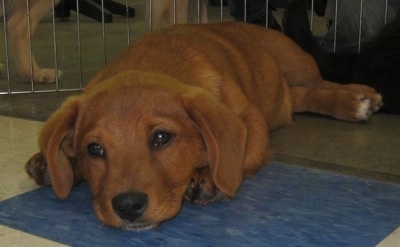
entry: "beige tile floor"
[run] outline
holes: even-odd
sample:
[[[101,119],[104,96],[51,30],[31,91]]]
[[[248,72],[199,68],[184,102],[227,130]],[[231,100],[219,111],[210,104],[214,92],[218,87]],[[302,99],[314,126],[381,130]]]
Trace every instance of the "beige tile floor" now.
[[[0,201],[23,193],[37,188],[33,181],[28,178],[23,168],[24,164],[31,155],[37,151],[36,138],[42,123],[38,122],[0,116],[0,172]],[[59,246],[63,245],[19,231],[0,225],[0,247],[23,246],[42,246],[44,247]]]

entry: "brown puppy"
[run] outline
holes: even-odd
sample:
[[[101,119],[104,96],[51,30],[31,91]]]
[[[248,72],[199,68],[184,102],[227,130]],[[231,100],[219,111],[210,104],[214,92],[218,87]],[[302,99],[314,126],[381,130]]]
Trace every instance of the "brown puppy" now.
[[[329,115],[348,121],[366,120],[370,114],[378,109],[381,103],[381,96],[366,86],[341,86],[322,80],[313,59],[290,40],[278,32],[253,25],[238,22],[200,25],[178,25],[150,33],[139,39],[119,57],[111,62],[92,80],[83,94],[68,99],[51,117],[45,124],[39,138],[40,153],[33,156],[26,166],[27,172],[43,185],[52,184],[56,196],[66,200],[74,185],[83,180],[87,182],[93,195],[94,209],[100,221],[110,226],[133,229],[149,229],[174,216],[180,211],[183,196],[192,201],[203,203],[234,196],[244,177],[251,175],[269,160],[268,130],[291,123],[292,111],[310,111]]]
[[[29,35],[33,35],[36,28],[42,17],[50,11],[53,6],[52,4],[52,0],[29,0],[28,5],[26,0],[0,0],[0,16],[4,16],[7,21],[7,25],[8,42],[10,45],[13,56],[18,69],[21,74],[27,81],[31,81],[31,66],[32,70],[33,82],[38,83],[50,83],[55,82],[57,76],[61,77],[61,71],[56,71],[55,69],[41,68],[37,65],[34,57],[32,55],[32,60],[30,59],[29,40]],[[29,17],[30,29],[28,29],[28,10],[27,6],[29,6]],[[61,0],[54,0],[54,4],[56,4]],[[4,11],[3,8],[3,3],[4,5]]]

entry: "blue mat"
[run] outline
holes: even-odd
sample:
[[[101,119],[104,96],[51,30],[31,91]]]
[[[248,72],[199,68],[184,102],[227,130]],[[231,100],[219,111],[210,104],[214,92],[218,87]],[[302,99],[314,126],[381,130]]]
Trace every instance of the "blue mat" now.
[[[162,224],[156,229],[144,232],[134,232],[110,228],[100,224],[93,213],[90,194],[85,184],[75,188],[67,202],[56,199],[51,189],[41,188],[4,201],[0,202],[0,224],[72,246],[374,246],[400,225],[400,185],[384,183],[347,176],[328,173],[277,163],[273,163],[263,169],[254,177],[246,180],[233,200],[203,206],[185,203],[180,214],[175,218]]]

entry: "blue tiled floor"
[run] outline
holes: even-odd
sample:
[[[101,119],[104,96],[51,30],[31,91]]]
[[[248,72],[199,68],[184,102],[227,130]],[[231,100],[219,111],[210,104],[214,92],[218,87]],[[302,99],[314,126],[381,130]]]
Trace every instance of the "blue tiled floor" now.
[[[42,188],[23,194],[0,203],[0,224],[69,245],[78,246],[285,246],[374,246],[400,225],[400,185],[385,183],[353,177],[333,174],[277,163],[273,163],[260,171],[255,177],[246,180],[234,200],[202,206],[185,203],[181,212],[176,218],[164,223],[156,229],[145,232],[133,232],[109,228],[99,223],[92,210],[90,194],[85,184],[75,189],[67,201],[58,201],[50,189]]]

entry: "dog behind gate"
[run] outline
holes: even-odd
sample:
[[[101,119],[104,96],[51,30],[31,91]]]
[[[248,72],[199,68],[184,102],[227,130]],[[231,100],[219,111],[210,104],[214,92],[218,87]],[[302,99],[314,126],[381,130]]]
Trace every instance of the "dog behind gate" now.
[[[32,81],[36,83],[51,83],[55,81],[57,77],[61,77],[61,72],[50,68],[40,68],[36,62],[34,57],[30,58],[29,39],[29,35],[33,35],[36,28],[43,16],[49,12],[53,6],[52,4],[52,0],[0,0],[0,15],[5,18],[9,43],[11,48],[11,53],[14,59],[19,72],[28,81]],[[30,20],[29,18],[30,28],[28,28],[28,5],[29,7],[29,12]],[[60,0],[54,0],[56,5]],[[32,69],[32,75],[31,72],[31,67]]]
[[[147,1],[146,10],[147,17],[146,22],[152,26],[147,28],[153,30],[154,30],[174,24],[193,23],[208,23],[208,12],[207,8],[208,4],[208,0],[164,0],[160,1],[156,0],[151,2],[151,6],[149,1]]]

